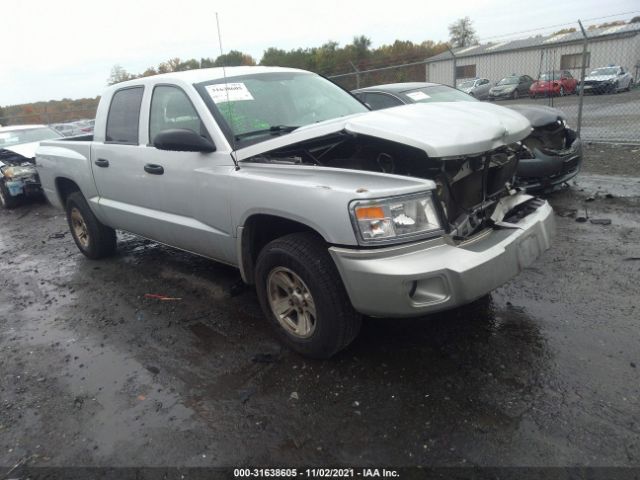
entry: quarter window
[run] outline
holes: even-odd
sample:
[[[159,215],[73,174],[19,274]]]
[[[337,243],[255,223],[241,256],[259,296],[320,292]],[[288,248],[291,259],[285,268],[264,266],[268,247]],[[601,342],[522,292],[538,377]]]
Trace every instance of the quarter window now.
[[[107,142],[127,144],[138,144],[138,138],[139,121],[140,109],[144,87],[135,87],[120,90],[115,93],[111,102],[107,120],[106,133],[105,139]]]
[[[150,142],[152,145],[156,135],[164,130],[175,129],[189,129],[200,135],[207,136],[206,131],[202,122],[191,102],[185,93],[181,89],[171,86],[161,85],[154,88],[151,104],[149,131]]]

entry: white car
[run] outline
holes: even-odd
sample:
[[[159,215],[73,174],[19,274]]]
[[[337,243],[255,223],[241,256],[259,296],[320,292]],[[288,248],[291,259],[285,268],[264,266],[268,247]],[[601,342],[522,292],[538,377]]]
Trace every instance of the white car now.
[[[629,91],[633,86],[634,82],[633,78],[626,68],[619,66],[610,66],[593,69],[585,78],[584,83],[584,93],[616,93],[623,90]]]
[[[460,82],[456,88],[480,100],[487,99],[489,96],[489,92],[492,86],[490,80],[483,78],[478,78],[474,79],[466,80]]]
[[[40,181],[35,166],[35,151],[41,140],[59,139],[62,135],[55,130],[45,125],[21,125],[0,128],[0,207],[9,209],[17,207],[24,197],[41,194]]]

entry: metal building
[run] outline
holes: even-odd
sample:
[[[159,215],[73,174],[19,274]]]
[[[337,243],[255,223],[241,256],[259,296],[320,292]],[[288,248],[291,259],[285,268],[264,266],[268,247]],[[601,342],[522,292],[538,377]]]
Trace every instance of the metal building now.
[[[455,71],[455,80],[478,77],[485,78],[495,82],[510,74],[524,74],[536,79],[540,73],[553,70],[569,70],[575,78],[580,78],[583,54],[584,38],[578,27],[576,32],[561,33],[544,36],[537,36],[524,39],[482,44],[454,49],[452,53],[447,51],[426,60],[426,81],[453,85]],[[609,65],[619,65],[628,69],[637,83],[640,66],[640,22],[588,30],[586,70]]]

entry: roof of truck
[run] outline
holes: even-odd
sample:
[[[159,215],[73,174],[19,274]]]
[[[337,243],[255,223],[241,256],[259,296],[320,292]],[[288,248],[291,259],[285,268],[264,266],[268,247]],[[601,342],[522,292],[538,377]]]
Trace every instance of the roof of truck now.
[[[312,73],[303,70],[290,68],[278,67],[250,66],[240,66],[236,67],[222,67],[199,69],[177,72],[173,72],[135,79],[115,84],[119,89],[123,86],[145,84],[147,80],[150,82],[156,83],[158,79],[172,80],[180,80],[189,83],[198,83],[207,81],[223,79],[224,77],[231,78],[244,75],[274,72],[299,72]]]

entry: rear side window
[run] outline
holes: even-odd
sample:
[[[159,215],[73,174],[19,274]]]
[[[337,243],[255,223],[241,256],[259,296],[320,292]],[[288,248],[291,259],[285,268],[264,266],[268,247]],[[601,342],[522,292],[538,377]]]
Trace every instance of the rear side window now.
[[[144,87],[134,87],[120,90],[115,93],[112,99],[107,120],[106,135],[105,140],[112,143],[133,144],[138,144],[138,135],[140,110]]]

